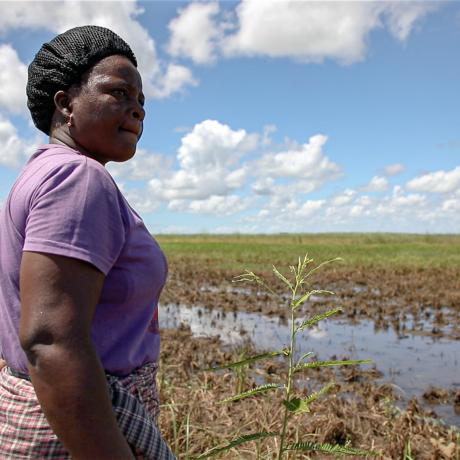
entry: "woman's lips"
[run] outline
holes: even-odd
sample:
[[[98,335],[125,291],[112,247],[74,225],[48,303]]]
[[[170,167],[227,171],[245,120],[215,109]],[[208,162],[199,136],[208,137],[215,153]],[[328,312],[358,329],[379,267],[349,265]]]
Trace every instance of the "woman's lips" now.
[[[136,139],[138,139],[140,135],[140,131],[134,129],[128,128],[120,128],[119,130],[124,133],[127,133],[131,135],[136,137]]]

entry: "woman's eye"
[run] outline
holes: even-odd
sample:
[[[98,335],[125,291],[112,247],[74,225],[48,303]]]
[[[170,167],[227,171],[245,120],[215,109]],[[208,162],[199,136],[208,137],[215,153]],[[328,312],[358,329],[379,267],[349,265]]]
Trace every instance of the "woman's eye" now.
[[[122,89],[116,89],[112,91],[112,95],[113,94],[117,96],[125,96],[126,94],[126,90]]]

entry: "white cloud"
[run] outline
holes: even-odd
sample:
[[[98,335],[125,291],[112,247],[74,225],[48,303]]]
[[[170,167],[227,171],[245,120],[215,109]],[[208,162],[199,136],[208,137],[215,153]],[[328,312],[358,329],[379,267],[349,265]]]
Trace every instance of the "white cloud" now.
[[[347,63],[358,61],[363,58],[366,46],[365,39],[370,30],[379,25],[378,11],[370,4],[362,2],[348,3],[325,3],[315,2],[246,0],[241,2],[237,9],[239,28],[236,34],[227,38],[224,49],[227,54],[265,55],[273,57],[292,57],[308,62],[320,62],[326,58],[332,58]]]
[[[18,168],[22,166],[40,143],[41,135],[34,140],[28,141],[20,138],[17,133],[17,130],[11,122],[0,115],[0,165],[6,166],[12,168]]]
[[[242,153],[247,152],[256,148],[258,141],[258,136],[249,134],[243,129],[233,130],[227,125],[214,120],[206,120],[194,126],[192,131],[182,138],[181,145],[178,152],[178,158],[182,167],[186,169],[198,170],[202,168],[208,169],[233,164],[238,160]]]
[[[293,148],[287,151],[276,153],[270,153],[263,156],[259,163],[259,174],[272,177],[287,177],[300,179],[315,184],[315,188],[320,184],[329,180],[335,179],[340,173],[340,169],[338,165],[330,161],[324,154],[322,149],[327,141],[327,136],[318,134],[309,138],[308,143]]]
[[[346,189],[341,195],[338,195],[331,200],[331,204],[334,206],[342,206],[348,204],[352,201],[355,196],[357,192],[354,190],[350,189]]]
[[[0,108],[3,108],[13,113],[26,113],[26,94],[27,68],[25,64],[20,60],[16,52],[10,44],[0,44]]]
[[[373,201],[370,197],[366,195],[363,195],[359,197],[355,200],[356,204],[360,205],[364,207],[368,207],[372,205]]]
[[[61,33],[73,27],[89,24],[95,24],[109,28],[118,34],[130,44],[138,60],[139,70],[143,77],[146,95],[154,97],[165,97],[187,85],[196,84],[189,70],[173,64],[167,65],[159,60],[156,53],[155,42],[146,29],[136,19],[143,13],[143,9],[139,7],[135,1],[113,2],[79,2],[68,0],[64,0],[58,3],[41,1],[31,2],[8,2],[8,7],[2,8],[2,13],[0,17],[0,34],[18,28],[44,29],[56,33]]]
[[[216,43],[221,36],[221,32],[213,19],[219,11],[219,4],[215,2],[211,3],[192,3],[179,11],[179,15],[170,22],[169,29],[171,33],[171,37],[167,48],[170,54],[176,57],[183,56],[191,58],[195,63],[204,64],[212,62],[215,58],[215,53]]]
[[[254,0],[244,0],[239,3],[233,16],[229,21],[228,13],[219,14],[219,8],[216,2],[207,3],[193,2],[180,11],[178,15],[170,24],[171,37],[168,49],[175,56],[184,56],[192,59],[198,63],[208,63],[215,59],[219,53],[226,56],[259,55],[274,57],[289,57],[305,62],[321,62],[325,59],[332,59],[347,64],[363,60],[366,55],[368,44],[368,37],[371,31],[387,26],[390,33],[398,40],[405,41],[419,20],[435,8],[427,2],[309,2],[293,0],[276,1]]]
[[[108,170],[114,178],[122,180],[128,179],[135,180],[143,180],[152,179],[152,177],[160,177],[170,171],[171,167],[171,161],[166,158],[165,156],[151,153],[141,148],[138,148],[134,157],[127,162],[121,163],[110,162],[107,166]]]
[[[409,207],[409,211],[414,212],[418,208],[424,207],[427,203],[426,196],[418,194],[408,194],[406,195],[399,193],[393,194],[393,196],[384,198],[376,208],[376,212],[383,215],[397,213],[405,210]]]
[[[125,187],[123,183],[118,183],[118,185],[122,191],[124,196],[130,204],[137,212],[142,213],[148,213],[152,212],[157,209],[162,204],[162,200],[158,197],[151,193],[147,193],[147,190],[143,189],[129,189]]]
[[[403,164],[399,163],[394,163],[396,164],[387,165],[384,169],[383,171],[385,176],[394,176],[399,174],[405,170],[405,166]]]
[[[168,208],[177,211],[183,211],[192,213],[203,214],[228,215],[234,214],[246,209],[249,203],[249,200],[236,195],[222,196],[212,195],[206,199],[200,200],[193,200],[189,201],[185,200],[173,200],[169,203]]]
[[[198,86],[198,80],[194,78],[190,69],[181,65],[173,64],[169,64],[164,72],[159,74],[155,79],[155,83],[151,85],[150,91],[150,95],[157,98],[165,98],[176,92],[178,92],[188,85],[191,86]]]
[[[362,215],[364,210],[364,206],[360,205],[355,205],[351,207],[350,212],[350,216],[355,217],[360,216]]]
[[[295,215],[298,217],[303,217],[303,218],[312,216],[314,214],[324,205],[325,201],[326,200],[308,200],[300,205],[297,209],[294,210]]]
[[[220,196],[228,195],[234,190],[241,188],[244,184],[248,175],[248,167],[238,165],[242,155],[256,148],[258,144],[258,135],[247,133],[244,129],[234,130],[227,125],[214,120],[206,120],[195,125],[191,131],[182,137],[177,156],[180,168],[161,178],[155,178],[149,181],[149,190],[158,196],[162,196],[165,201],[177,200],[174,206],[183,206],[182,200],[204,200],[213,195]]]
[[[370,181],[364,188],[363,186],[363,190],[370,192],[378,192],[387,190],[389,186],[388,181],[385,177],[379,176],[374,176]]]
[[[274,193],[274,185],[275,181],[270,177],[264,177],[266,178],[261,178],[257,180],[253,183],[251,189],[252,187],[253,192],[258,195],[270,195]]]
[[[277,127],[273,124],[269,124],[269,125],[264,126],[262,140],[262,144],[266,146],[270,145],[272,144],[272,140],[270,136],[273,133],[277,131]]]
[[[460,188],[460,166],[458,166],[450,171],[446,171],[442,170],[420,176],[409,181],[406,185],[408,189],[416,191],[438,193],[445,193],[452,192]]]
[[[445,200],[442,204],[442,210],[445,211],[449,212],[451,211],[460,212],[460,198],[452,198]]]
[[[392,34],[401,41],[406,40],[417,22],[429,13],[438,7],[432,2],[388,2],[385,8],[385,12],[387,19],[387,23]]]

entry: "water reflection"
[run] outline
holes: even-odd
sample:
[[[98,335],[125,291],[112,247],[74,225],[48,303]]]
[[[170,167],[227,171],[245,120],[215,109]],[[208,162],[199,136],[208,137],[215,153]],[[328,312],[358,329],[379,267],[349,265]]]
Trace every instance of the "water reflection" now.
[[[316,328],[304,331],[299,337],[298,344],[303,351],[315,351],[317,359],[328,359],[334,355],[340,358],[346,356],[352,359],[373,359],[378,369],[384,373],[384,380],[392,382],[401,389],[404,397],[419,396],[431,385],[451,389],[458,389],[460,385],[460,348],[457,341],[415,335],[399,336],[392,330],[376,330],[372,321],[362,321],[358,324],[345,323],[339,320],[328,320],[323,322]],[[249,338],[258,349],[277,349],[287,345],[290,335],[290,325],[288,321],[255,313],[231,312],[194,306],[176,305],[171,304],[160,307],[161,328],[176,328],[182,324],[189,325],[194,336],[219,336],[224,343],[236,345]],[[444,408],[441,415],[451,423],[460,424],[460,417],[455,415],[452,408]]]

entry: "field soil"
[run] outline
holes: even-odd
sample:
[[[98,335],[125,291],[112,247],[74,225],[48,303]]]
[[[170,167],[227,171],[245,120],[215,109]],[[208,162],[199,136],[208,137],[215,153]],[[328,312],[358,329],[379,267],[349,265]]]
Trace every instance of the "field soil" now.
[[[161,298],[162,305],[171,304],[212,308],[230,312],[249,312],[287,319],[289,315],[288,294],[280,300],[256,285],[233,282],[234,278],[248,269],[264,277],[273,291],[282,292],[283,286],[271,269],[273,263],[283,274],[289,274],[288,264],[296,263],[296,256],[304,254],[304,242],[314,242],[312,250],[321,256],[314,259],[318,262],[348,253],[348,261],[328,264],[312,275],[310,289],[334,290],[335,296],[314,296],[304,308],[305,315],[310,316],[340,306],[344,311],[336,318],[352,324],[371,320],[376,330],[392,330],[401,338],[420,335],[451,342],[460,341],[460,237],[422,237],[400,236],[385,237],[284,237],[261,242],[256,237],[242,242],[238,238],[210,241],[205,237],[187,238],[168,237],[161,241],[169,259],[169,279]],[[460,414],[460,388],[427,387],[418,399],[398,401],[400,392],[383,378],[377,366],[312,370],[298,382],[301,393],[306,396],[331,380],[336,382],[335,389],[312,405],[312,411],[293,420],[289,430],[289,440],[346,444],[377,452],[377,459],[439,459],[458,460],[460,456],[460,440],[458,427],[448,427],[430,408],[430,404],[447,404]],[[239,436],[261,430],[279,432],[282,392],[276,392],[229,404],[218,403],[241,388],[248,389],[260,384],[281,382],[286,370],[277,359],[251,366],[240,376],[231,371],[203,372],[204,368],[238,360],[259,351],[249,342],[237,349],[224,345],[217,337],[201,338],[193,337],[189,328],[162,331],[161,371],[159,377],[162,401],[161,429],[180,459],[189,459],[215,446],[222,445]],[[268,439],[243,445],[217,457],[223,459],[276,459],[277,442]],[[328,458],[325,453],[291,453],[288,458]],[[400,368],[398,372],[411,372]]]
[[[344,309],[341,318],[356,321],[367,319],[373,320],[377,329],[391,327],[399,334],[429,335],[460,340],[460,269],[456,267],[389,267],[362,265],[342,265],[336,262],[315,273],[312,279],[311,289],[327,289],[335,292],[335,296],[318,299],[308,305],[308,314],[323,313],[328,306],[340,306]],[[217,306],[225,311],[236,311],[253,312],[284,317],[288,314],[287,299],[284,304],[258,286],[232,282],[235,276],[245,270],[225,269],[213,266],[213,261],[194,260],[186,257],[173,259],[170,263],[170,274],[167,285],[162,296],[162,303],[171,303],[202,306],[212,308]],[[275,291],[282,292],[282,283],[269,271],[258,271]]]
[[[218,338],[194,338],[188,328],[176,330],[165,330],[162,334],[163,346],[161,370],[158,379],[162,402],[160,428],[180,460],[193,458],[213,447],[225,445],[237,437],[259,431],[281,432],[282,392],[275,392],[228,404],[220,404],[221,400],[240,390],[250,389],[261,382],[282,383],[286,370],[276,358],[250,367],[241,376],[232,371],[204,372],[203,369],[225,363],[235,362],[255,352],[248,346],[234,351],[222,346]],[[391,384],[377,384],[374,379],[380,375],[374,369],[366,370],[353,366],[335,370],[330,369],[312,370],[308,376],[301,377],[300,395],[305,396],[331,381],[337,382],[332,391],[312,405],[312,412],[298,416],[290,422],[288,437],[291,442],[308,441],[333,444],[344,444],[348,442],[354,447],[373,450],[380,459],[458,460],[460,454],[459,447],[460,440],[458,431],[439,422],[434,414],[423,408],[417,399],[412,399],[403,410],[396,407],[397,394]],[[263,440],[258,444],[251,442],[214,457],[221,459],[276,459],[277,445],[273,440]],[[331,458],[329,454],[308,452],[291,454],[284,458],[315,459]]]

